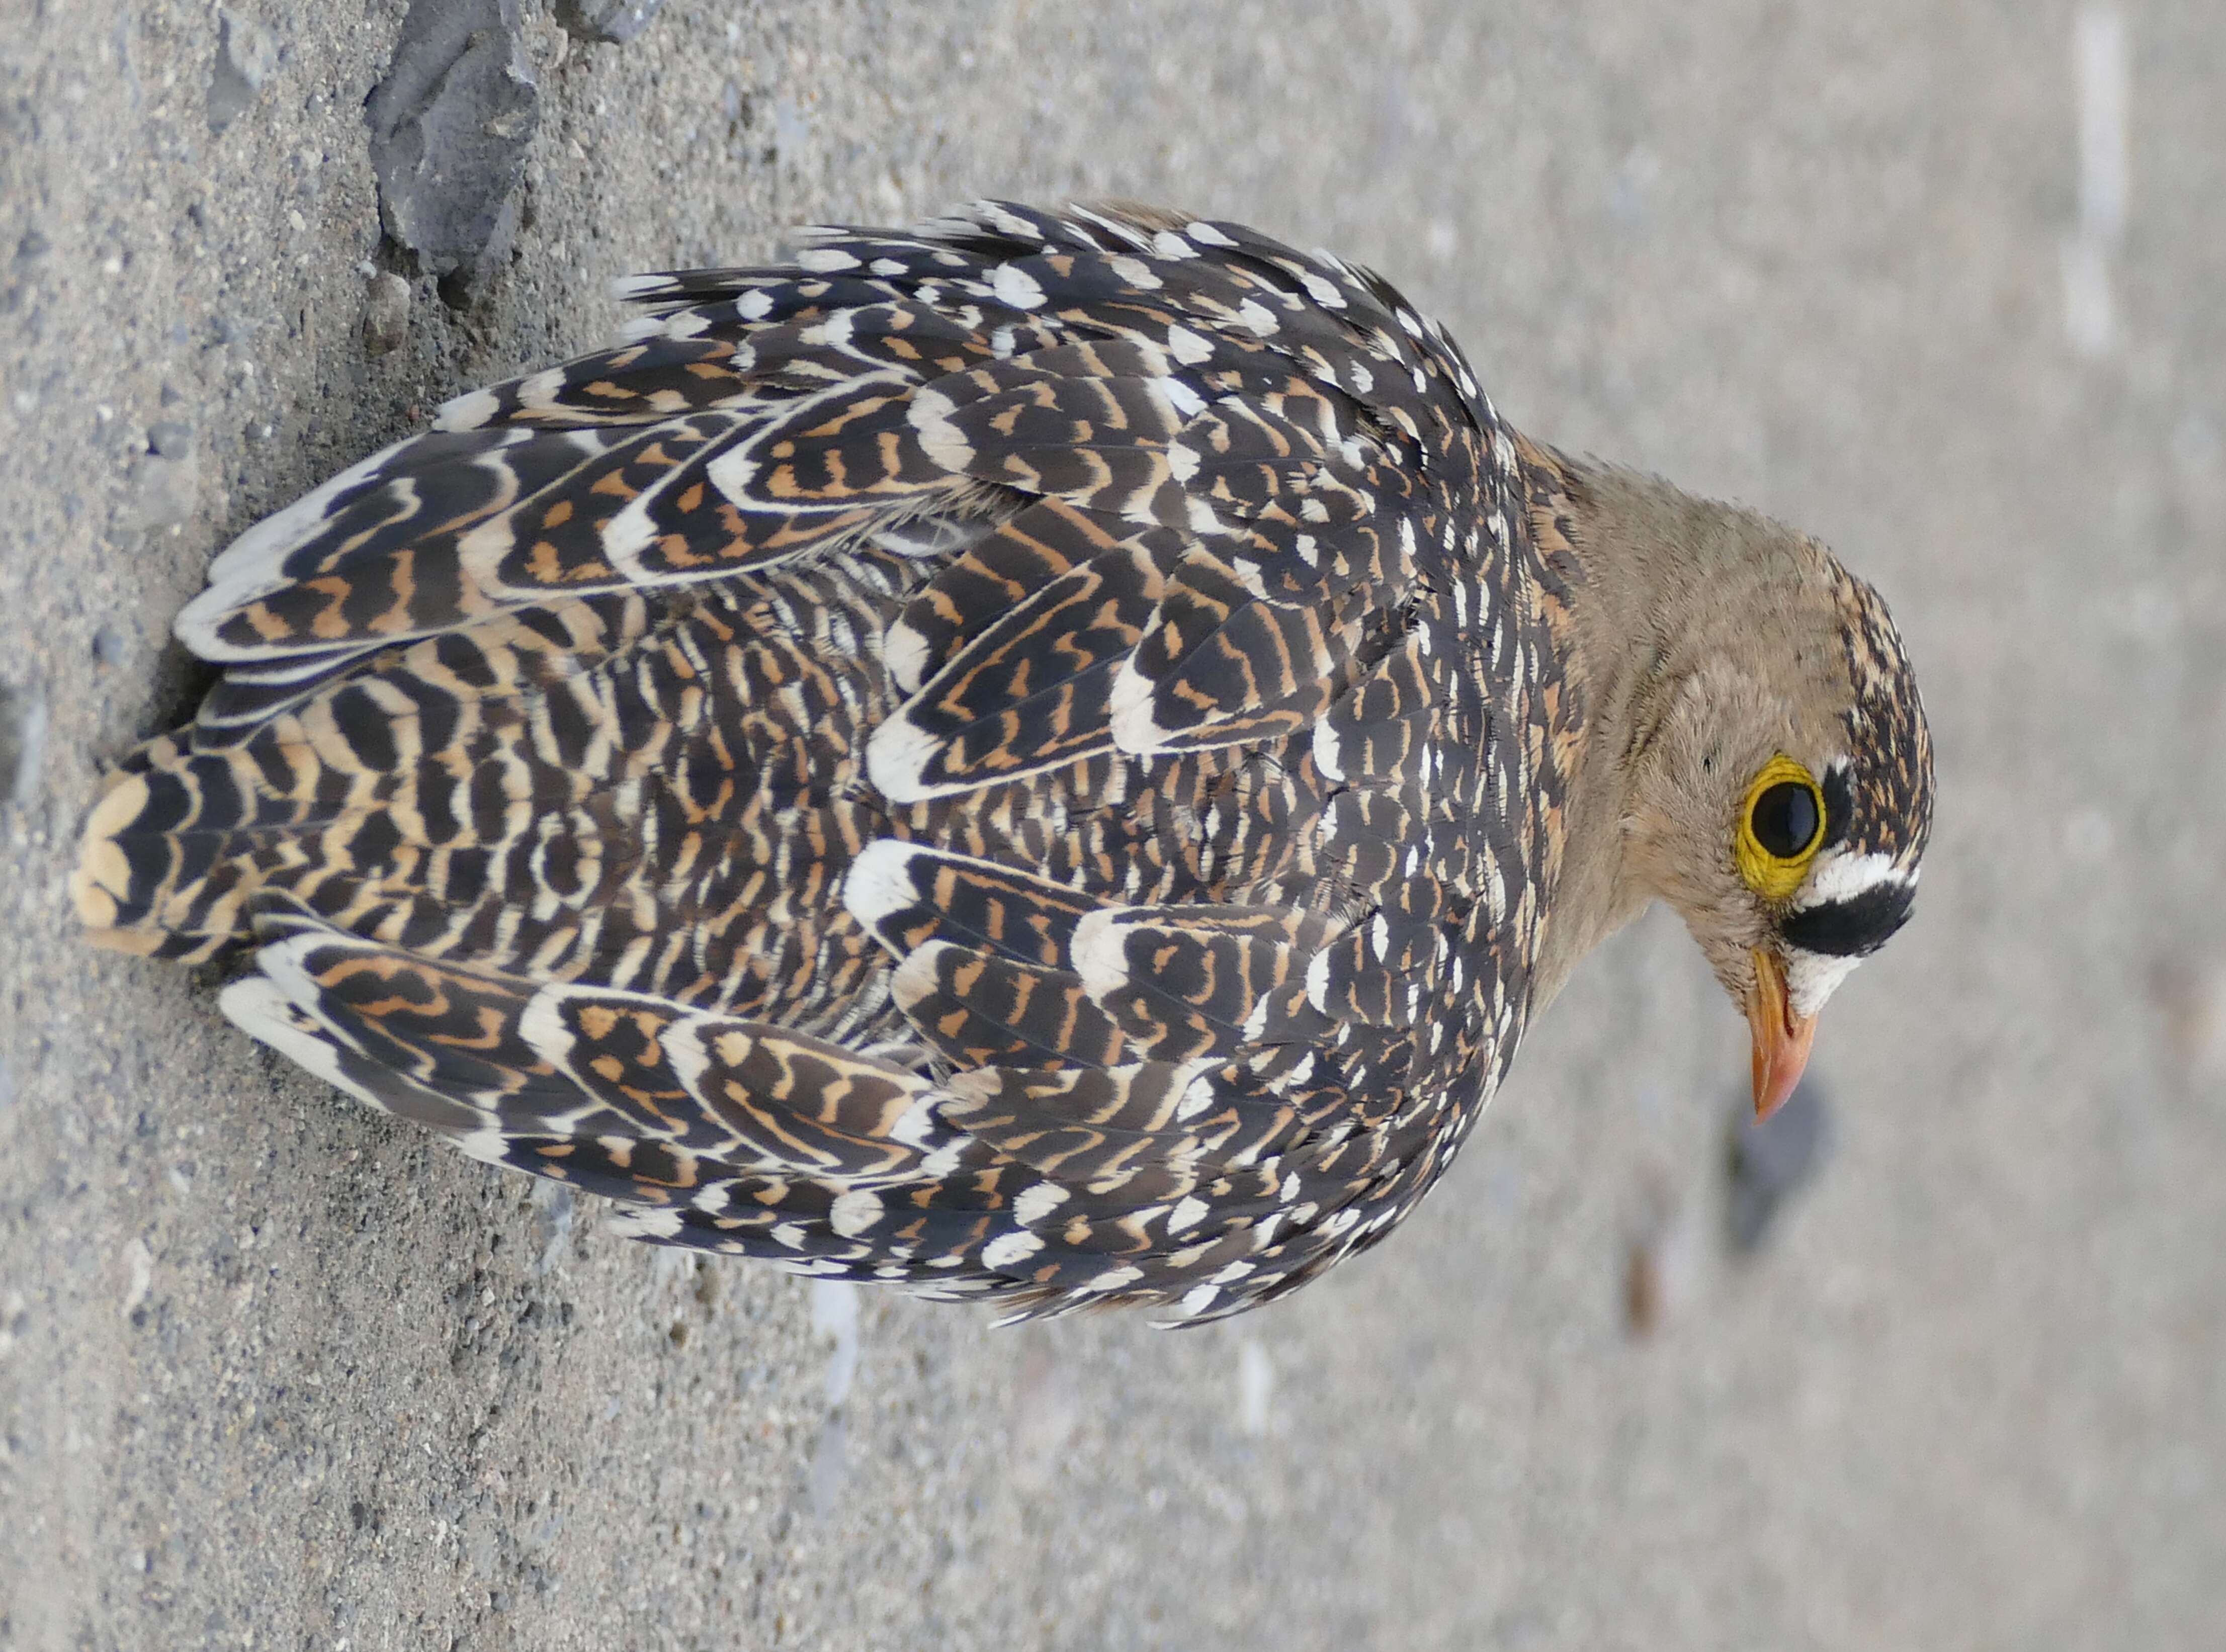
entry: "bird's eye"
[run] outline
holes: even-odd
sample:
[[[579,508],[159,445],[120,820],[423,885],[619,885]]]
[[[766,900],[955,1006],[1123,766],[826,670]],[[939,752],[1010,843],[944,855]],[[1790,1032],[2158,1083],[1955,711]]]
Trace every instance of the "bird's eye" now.
[[[1801,855],[1813,841],[1821,818],[1814,791],[1797,782],[1782,781],[1767,787],[1756,800],[1750,812],[1750,825],[1759,843],[1771,856],[1792,860]]]
[[[1754,891],[1771,899],[1785,899],[1796,891],[1821,842],[1823,825],[1823,800],[1817,782],[1804,766],[1781,753],[1773,757],[1753,778],[1748,788],[1735,846],[1735,856],[1743,879]]]

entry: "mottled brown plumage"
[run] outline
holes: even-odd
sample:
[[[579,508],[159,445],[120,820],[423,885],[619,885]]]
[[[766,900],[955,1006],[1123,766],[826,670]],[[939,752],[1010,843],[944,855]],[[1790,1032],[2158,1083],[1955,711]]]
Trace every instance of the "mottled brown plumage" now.
[[[1658,532],[1647,514],[1681,495],[1529,444],[1501,422],[1456,348],[1377,276],[1238,228],[1126,207],[1040,213],[989,203],[910,232],[823,232],[787,268],[683,273],[628,283],[655,313],[614,349],[451,403],[436,429],[367,459],[219,556],[179,635],[226,672],[192,724],[128,759],[92,817],[74,892],[98,939],[172,959],[254,949],[224,1007],[247,1029],[361,1098],[446,1132],[468,1152],[623,1200],[635,1234],[1039,1312],[1135,1300],[1196,1322],[1285,1293],[1390,1229],[1434,1182],[1504,1072],[1527,1017],[1594,938],[1663,888],[1624,839],[1656,803],[1674,855],[1718,804],[1671,762],[1696,706],[1681,636],[1643,651],[1630,615],[1751,571],[1762,630],[1838,641],[1729,694],[1726,750],[1765,742],[1813,765],[1833,817],[1804,892],[1765,904],[1693,876],[1686,917],[1735,993],[1739,947],[1777,947],[1776,925],[1837,926],[1816,969],[1873,946],[1905,912],[1929,813],[1929,755],[1907,667],[1877,600],[1806,541],[1720,507]]]

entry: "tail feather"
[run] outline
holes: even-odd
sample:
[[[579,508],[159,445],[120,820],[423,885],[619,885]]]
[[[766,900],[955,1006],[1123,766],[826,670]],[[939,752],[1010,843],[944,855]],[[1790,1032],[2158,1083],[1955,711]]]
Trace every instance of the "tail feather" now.
[[[207,958],[247,935],[245,900],[256,884],[236,853],[238,832],[251,826],[259,777],[243,751],[191,754],[175,736],[151,740],[114,774],[85,826],[79,861],[68,881],[73,904],[94,944],[132,954],[191,963]]]

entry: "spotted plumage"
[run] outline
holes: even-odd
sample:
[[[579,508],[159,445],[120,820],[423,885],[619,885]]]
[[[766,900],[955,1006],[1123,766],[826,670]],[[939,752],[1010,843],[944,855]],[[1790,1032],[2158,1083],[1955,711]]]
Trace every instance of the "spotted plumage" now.
[[[625,289],[652,309],[615,347],[450,403],[433,430],[368,458],[224,551],[178,634],[225,672],[191,724],[127,759],[92,816],[74,893],[98,939],[181,961],[251,948],[226,1013],[336,1086],[448,1134],[468,1153],[617,1198],[639,1236],[1037,1312],[1129,1301],[1195,1323],[1282,1294],[1389,1231],[1436,1181],[1505,1071],[1526,1020],[1583,946],[1657,888],[1564,874],[1572,847],[1614,859],[1622,827],[1594,796],[1644,696],[1597,664],[1586,594],[1618,578],[1607,480],[1511,431],[1444,334],[1377,276],[1240,228],[1124,206],[1041,213],[989,203],[908,232],[821,231],[787,267],[639,277]],[[1898,645],[1875,600],[1829,561],[1849,677],[1832,863],[1872,870],[1787,918],[1906,896],[1929,811],[1929,753]]]

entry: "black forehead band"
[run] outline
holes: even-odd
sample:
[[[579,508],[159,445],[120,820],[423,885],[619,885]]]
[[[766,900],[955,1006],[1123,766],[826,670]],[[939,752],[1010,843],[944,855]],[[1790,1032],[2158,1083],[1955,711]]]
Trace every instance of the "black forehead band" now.
[[[1877,950],[1908,920],[1915,892],[1913,884],[1892,878],[1878,883],[1859,895],[1847,899],[1828,901],[1793,912],[1780,925],[1780,936],[1788,946],[1823,956],[1859,957]]]

